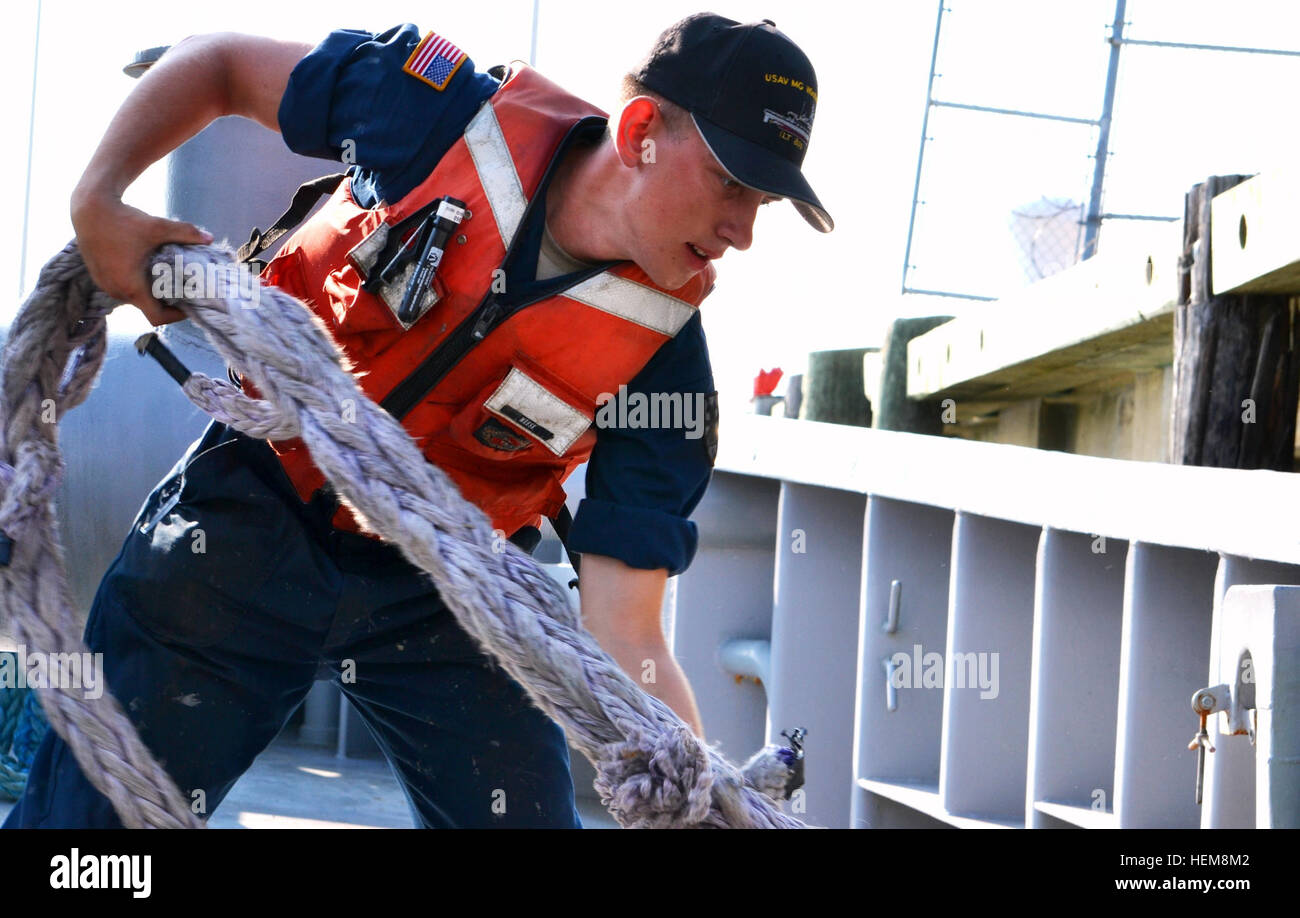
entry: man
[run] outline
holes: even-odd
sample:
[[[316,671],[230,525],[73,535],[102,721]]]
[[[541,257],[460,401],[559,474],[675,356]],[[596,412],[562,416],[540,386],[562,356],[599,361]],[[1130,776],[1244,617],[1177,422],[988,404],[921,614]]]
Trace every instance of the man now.
[[[666,647],[659,616],[666,578],[689,565],[697,535],[687,518],[708,485],[714,448],[680,429],[591,428],[602,392],[715,394],[697,307],[712,287],[713,262],[729,248],[748,249],[758,206],[788,197],[813,226],[828,232],[832,224],[800,172],[816,99],[816,77],[805,55],[769,22],[745,25],[702,13],[671,26],[625,83],[623,108],[613,121],[528,68],[483,73],[449,40],[405,25],[379,35],[339,30],[315,48],[229,33],[188,38],[165,54],[122,106],[73,195],[72,218],[87,265],[102,288],[138,306],[157,325],[183,317],[151,297],[142,265],[159,244],[210,241],[197,227],[152,217],[121,204],[121,193],[143,170],[220,115],[240,114],[281,132],[292,150],[356,163],[325,206],[280,249],[263,276],[311,305],[349,356],[365,391],[400,418],[425,451],[514,542],[531,550],[541,518],[561,509],[564,478],[590,454],[586,498],[573,523],[568,547],[582,555],[580,598],[584,624],[624,670],[704,735],[690,686]],[[86,642],[104,655],[109,685],[197,811],[209,813],[287,720],[318,676],[339,680],[392,764],[419,826],[578,826],[564,734],[463,633],[426,578],[341,508],[300,442],[258,442],[214,422],[146,501],[91,607]],[[65,745],[51,734],[37,755],[26,792],[6,826],[117,826],[110,804],[87,783]],[[433,281],[416,283],[415,252],[426,250],[436,219],[455,222]],[[192,552],[190,535],[201,529],[206,551]]]

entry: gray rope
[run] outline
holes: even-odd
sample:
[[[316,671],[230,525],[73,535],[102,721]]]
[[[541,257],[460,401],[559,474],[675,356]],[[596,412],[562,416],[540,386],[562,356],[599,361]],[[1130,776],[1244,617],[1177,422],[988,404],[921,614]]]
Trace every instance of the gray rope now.
[[[9,564],[0,568],[0,602],[17,642],[50,653],[86,653],[71,605],[52,502],[64,469],[57,442],[57,419],[85,400],[103,363],[107,341],[105,317],[115,304],[93,286],[75,246],[71,244],[43,268],[36,289],[13,322],[0,362],[0,529],[11,542]],[[84,774],[109,799],[126,827],[201,827],[169,776],[146,749],[118,702],[108,693],[90,700],[65,680],[51,679],[53,687],[39,690],[40,701],[52,728],[65,738]]]
[[[302,436],[318,466],[363,526],[399,547],[406,559],[429,574],[461,626],[517,680],[595,766],[601,800],[624,827],[803,827],[775,802],[788,772],[774,745],[759,752],[741,769],[698,740],[666,705],[639,689],[583,628],[563,589],[524,552],[495,538],[489,518],[461,497],[452,480],[425,459],[401,425],[364,395],[320,319],[296,300],[274,287],[263,287],[255,300],[240,300],[237,290],[222,298],[170,300],[200,327],[227,361],[242,368],[265,398],[255,402],[224,381],[194,374],[184,387],[186,394],[218,420],[256,437]],[[59,415],[83,401],[100,369],[107,344],[104,317],[113,305],[90,281],[74,242],[49,263],[15,323],[3,355],[0,528],[14,541],[12,561],[0,571],[4,607],[20,636],[37,648],[77,648],[50,502],[62,470],[53,424],[40,422],[42,399],[53,398]],[[171,780],[151,757],[109,694],[92,703],[66,692],[41,692],[52,726],[67,739],[88,777],[111,800],[126,825],[198,825]],[[154,259],[230,267],[233,253],[221,246],[165,246]]]

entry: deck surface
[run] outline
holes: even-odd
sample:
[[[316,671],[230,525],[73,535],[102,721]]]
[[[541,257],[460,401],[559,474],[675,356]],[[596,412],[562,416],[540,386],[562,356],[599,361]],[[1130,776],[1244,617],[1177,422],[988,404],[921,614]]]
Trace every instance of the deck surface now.
[[[413,823],[403,794],[387,763],[381,759],[339,758],[327,749],[299,744],[283,736],[272,743],[243,776],[208,821],[211,828],[411,828]],[[579,797],[579,811],[585,828],[618,828],[613,820],[593,799]],[[0,800],[0,822],[15,804]]]

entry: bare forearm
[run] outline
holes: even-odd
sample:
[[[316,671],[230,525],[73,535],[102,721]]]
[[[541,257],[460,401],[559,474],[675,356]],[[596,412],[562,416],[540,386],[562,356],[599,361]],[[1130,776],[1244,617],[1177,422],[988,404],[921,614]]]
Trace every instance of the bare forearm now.
[[[169,50],[142,78],[115,115],[84,173],[74,196],[74,209],[81,199],[92,193],[107,193],[117,197],[150,165],[163,157],[216,118],[226,113],[227,92],[223,57],[216,36],[189,37]]]
[[[146,259],[158,246],[168,243],[197,244],[211,242],[211,235],[191,224],[155,217],[122,203],[122,193],[144,170],[222,115],[242,115],[275,128],[279,104],[294,66],[311,49],[308,45],[229,33],[189,37],[168,51],[143,77],[112,120],[72,196],[70,214],[82,256],[96,286],[120,300],[135,304],[155,326],[185,318],[181,310],[161,304],[153,295],[146,274]]]
[[[705,736],[699,712],[690,684],[680,666],[663,643],[647,645],[607,638],[600,644],[615,660],[629,677],[645,691],[662,701],[680,717],[701,740]]]
[[[242,115],[278,131],[277,110],[293,65],[311,49],[309,45],[231,33],[216,33],[187,37],[168,50],[143,76],[114,117],[93,156],[74,195],[74,204],[92,194],[119,196],[149,166],[189,139],[218,117],[234,114]]]
[[[699,712],[688,681],[667,647],[662,628],[661,610],[667,570],[637,570],[611,557],[589,554],[583,557],[580,585],[583,623],[600,644],[640,687],[666,704],[702,738],[704,734]]]

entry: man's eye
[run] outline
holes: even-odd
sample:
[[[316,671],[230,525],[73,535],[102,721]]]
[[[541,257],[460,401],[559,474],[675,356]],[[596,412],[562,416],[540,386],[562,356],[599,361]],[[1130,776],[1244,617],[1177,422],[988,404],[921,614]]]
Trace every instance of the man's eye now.
[[[724,188],[730,188],[740,186],[739,182],[727,176],[722,176],[722,183]]]

